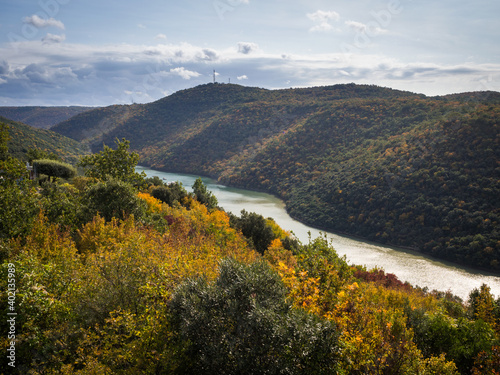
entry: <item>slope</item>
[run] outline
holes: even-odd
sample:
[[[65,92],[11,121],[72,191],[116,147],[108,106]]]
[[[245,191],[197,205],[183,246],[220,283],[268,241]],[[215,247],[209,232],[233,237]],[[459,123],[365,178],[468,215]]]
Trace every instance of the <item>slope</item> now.
[[[359,236],[384,243],[410,247],[445,259],[500,272],[500,201],[499,137],[500,94],[491,92],[463,94],[432,98],[385,88],[353,84],[301,89],[272,91],[231,85],[201,85],[146,105],[126,107],[127,116],[119,117],[108,108],[82,114],[54,128],[71,137],[79,128],[79,139],[86,140],[95,148],[104,140],[109,145],[115,137],[130,139],[132,147],[141,154],[143,164],[162,170],[210,175],[226,184],[271,192],[284,199],[292,216],[318,227]],[[99,133],[103,121],[112,124],[100,137],[86,138],[85,134]],[[83,116],[100,118],[99,122],[81,121]]]
[[[93,107],[82,107],[78,106],[62,107],[39,107],[27,106],[25,107],[0,107],[0,116],[7,118],[11,120],[21,122],[36,128],[48,129],[55,125],[76,115],[83,112],[94,109]]]
[[[37,149],[57,154],[65,161],[74,164],[78,161],[79,157],[88,153],[88,149],[77,141],[63,136],[50,130],[38,129],[22,123],[13,121],[0,117],[0,123],[6,124],[9,128],[9,134],[10,140],[8,144],[10,155],[21,160],[26,160],[26,154],[29,149]]]

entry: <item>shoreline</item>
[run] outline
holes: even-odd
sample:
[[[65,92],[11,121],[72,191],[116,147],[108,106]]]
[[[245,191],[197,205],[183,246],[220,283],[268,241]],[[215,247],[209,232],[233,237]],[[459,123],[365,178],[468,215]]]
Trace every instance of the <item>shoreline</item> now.
[[[500,277],[500,273],[495,273],[489,270],[476,267],[471,267],[445,259],[436,257],[422,252],[416,248],[412,247],[402,246],[390,243],[382,243],[341,231],[336,231],[333,229],[317,225],[313,225],[290,214],[285,199],[278,195],[268,191],[245,186],[233,185],[221,183],[216,176],[209,176],[204,174],[192,173],[187,173],[183,171],[168,170],[161,168],[157,168],[146,165],[138,165],[138,167],[145,168],[155,171],[174,174],[180,174],[188,176],[207,178],[213,180],[215,184],[235,189],[246,190],[252,192],[267,194],[282,201],[287,215],[293,220],[309,228],[337,236],[375,246],[388,248],[395,251],[421,257],[431,262],[439,263],[445,266],[461,270],[471,274],[489,277]],[[282,229],[287,230],[287,228]]]

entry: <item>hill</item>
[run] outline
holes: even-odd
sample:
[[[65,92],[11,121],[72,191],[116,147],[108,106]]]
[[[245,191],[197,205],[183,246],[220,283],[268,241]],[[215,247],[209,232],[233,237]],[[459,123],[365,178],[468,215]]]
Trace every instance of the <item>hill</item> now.
[[[87,141],[95,151],[104,143],[111,145],[116,137],[131,140],[131,147],[140,153],[143,164],[162,170],[209,175],[226,184],[270,192],[283,198],[292,216],[315,226],[384,243],[408,247],[445,259],[494,271],[500,271],[500,234],[499,137],[500,94],[492,92],[467,93],[440,97],[432,97],[379,87],[353,84],[273,91],[234,85],[210,84],[183,91],[150,104],[101,108],[81,114],[56,126],[54,130],[80,141]]]
[[[24,107],[0,107],[0,116],[7,118],[11,120],[21,122],[37,128],[48,129],[55,125],[76,115],[83,112],[94,109],[93,107],[82,107],[78,106],[62,107],[51,107],[29,106]]]
[[[87,147],[76,141],[49,130],[34,128],[28,125],[18,122],[12,121],[0,116],[0,123],[8,124],[10,140],[8,144],[9,152],[13,157],[26,161],[26,154],[29,149],[38,149],[50,153],[54,153],[59,156],[65,161],[74,164],[78,161],[79,157],[88,153]]]

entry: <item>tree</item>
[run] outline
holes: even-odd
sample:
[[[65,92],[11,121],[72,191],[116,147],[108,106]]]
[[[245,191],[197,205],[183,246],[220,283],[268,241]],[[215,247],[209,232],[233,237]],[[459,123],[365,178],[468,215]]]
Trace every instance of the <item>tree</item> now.
[[[267,224],[266,220],[263,216],[256,213],[250,213],[242,209],[240,218],[233,215],[231,218],[233,226],[241,231],[244,236],[249,239],[254,247],[259,253],[263,254],[275,238],[273,231],[271,226]]]
[[[40,160],[34,160],[33,163],[34,168],[37,174],[44,174],[50,177],[57,178],[64,178],[66,179],[74,177],[76,174],[76,169],[69,164],[59,161],[53,160],[44,159]]]
[[[171,206],[176,202],[182,202],[183,198],[189,195],[180,182],[174,182],[164,186],[158,186],[152,189],[151,195],[154,197]]]
[[[147,205],[145,201],[139,198],[136,191],[132,185],[119,180],[111,179],[109,180],[100,182],[91,187],[86,193],[83,200],[86,204],[84,211],[84,216],[86,220],[90,220],[94,216],[99,214],[109,221],[114,217],[124,219],[130,215],[134,215],[137,220],[144,216],[147,209]]]
[[[201,178],[198,177],[194,183],[192,187],[196,198],[199,202],[205,205],[208,209],[212,209],[217,207],[218,203],[217,199],[207,188],[204,184]]]
[[[170,307],[174,332],[178,333],[179,345],[184,348],[185,360],[179,367],[179,373],[228,374],[329,374],[337,372],[339,355],[338,334],[335,324],[299,309],[292,308],[286,299],[286,288],[277,274],[264,262],[257,262],[247,266],[230,259],[221,262],[219,278],[213,283],[209,283],[203,278],[183,283],[175,292]]]
[[[29,179],[25,165],[18,160],[9,155],[8,150],[7,143],[9,139],[8,128],[5,124],[0,124],[0,240],[7,239],[25,234],[30,230],[32,223],[38,212],[37,199],[37,195]],[[0,259],[6,255],[2,249],[0,253]]]
[[[145,176],[145,172],[139,173],[135,172],[135,168],[139,160],[139,156],[136,152],[129,153],[130,142],[124,138],[120,141],[116,139],[116,150],[104,145],[103,150],[98,153],[82,157],[80,161],[79,165],[86,169],[85,174],[88,177],[93,177],[102,181],[107,179],[112,178],[135,185],[143,185]]]

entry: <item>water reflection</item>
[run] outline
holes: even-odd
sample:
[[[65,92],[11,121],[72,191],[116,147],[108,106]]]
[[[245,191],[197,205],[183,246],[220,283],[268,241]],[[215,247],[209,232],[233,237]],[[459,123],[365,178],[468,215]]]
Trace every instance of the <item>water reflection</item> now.
[[[420,254],[404,250],[392,248],[333,234],[327,233],[328,237],[332,240],[333,246],[340,255],[345,255],[350,263],[364,265],[369,269],[376,267],[382,268],[386,272],[395,274],[400,279],[422,287],[444,291],[448,290],[464,299],[468,298],[470,291],[484,283],[489,285],[493,294],[500,297],[500,277],[492,276],[468,269],[460,268],[454,265],[424,257]],[[284,203],[279,199],[268,194],[232,188],[216,184],[214,180],[207,178],[202,178],[208,189],[212,191],[219,201],[219,205],[229,212],[239,214],[242,209],[260,214],[266,217],[272,217],[283,229],[292,231],[301,242],[307,242],[310,234],[314,238],[320,235],[320,231],[305,225],[291,218],[286,212]],[[138,171],[144,170],[149,177],[157,176],[167,182],[180,181],[189,190],[198,176],[160,172],[138,166]]]

